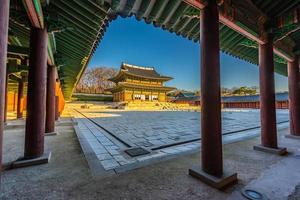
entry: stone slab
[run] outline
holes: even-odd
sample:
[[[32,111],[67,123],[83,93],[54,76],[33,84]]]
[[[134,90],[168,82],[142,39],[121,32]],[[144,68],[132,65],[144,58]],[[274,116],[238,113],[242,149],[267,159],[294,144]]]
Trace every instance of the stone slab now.
[[[55,136],[59,134],[56,132],[51,132],[49,133],[45,133],[44,136]]]
[[[291,139],[295,139],[300,140],[300,136],[288,134],[289,135],[285,135],[285,137]]]
[[[224,172],[223,176],[221,177],[219,177],[213,176],[207,173],[200,169],[200,167],[195,167],[190,169],[189,170],[189,175],[190,175],[200,180],[210,186],[219,190],[224,189],[237,183],[238,181],[237,177],[237,173],[232,173]]]
[[[103,177],[107,177],[116,174],[114,170],[105,170],[101,163],[101,162],[97,157],[97,156],[87,140],[85,136],[84,138],[82,131],[81,133],[79,126],[78,125],[74,125],[74,129],[77,136],[79,140],[80,145],[85,157],[89,167],[93,176],[98,177],[96,176]]]
[[[131,156],[132,157],[134,157],[144,155],[149,154],[151,153],[147,150],[141,147],[133,147],[135,148],[130,148],[125,150],[124,152]]]
[[[280,155],[286,155],[287,153],[287,149],[283,147],[274,148],[266,147],[261,145],[257,145],[252,148],[255,150],[260,151],[273,154]]]
[[[40,157],[32,159],[24,159],[22,158],[12,163],[12,168],[18,168],[31,166],[36,165],[46,164],[49,163],[51,156],[51,152],[47,153],[45,153]]]

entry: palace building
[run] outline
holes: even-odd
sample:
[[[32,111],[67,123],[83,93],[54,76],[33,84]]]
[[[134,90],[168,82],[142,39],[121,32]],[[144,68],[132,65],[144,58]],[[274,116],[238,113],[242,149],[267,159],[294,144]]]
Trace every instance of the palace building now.
[[[136,66],[124,63],[123,62],[117,75],[109,80],[117,84],[115,87],[107,90],[112,91],[113,97],[113,101],[117,102],[121,102],[123,101],[127,102],[136,101],[155,101],[164,102],[167,100],[166,93],[177,88],[172,87],[168,87],[164,86],[164,82],[165,82],[170,80],[174,78],[166,76],[163,76],[156,72],[154,68],[150,67],[146,67]]]

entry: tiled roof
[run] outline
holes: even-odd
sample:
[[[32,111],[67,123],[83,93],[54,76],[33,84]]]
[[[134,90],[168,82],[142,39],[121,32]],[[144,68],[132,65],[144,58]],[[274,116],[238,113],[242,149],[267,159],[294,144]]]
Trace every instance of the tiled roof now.
[[[182,96],[184,97],[180,96],[182,97],[177,97],[176,96],[175,101],[200,101],[200,96],[192,96],[186,97]]]
[[[135,76],[147,78],[162,79],[169,80],[173,79],[171,77],[163,76],[158,73],[153,67],[144,67],[132,65],[124,63],[122,63],[121,67],[121,71],[128,74]]]
[[[186,97],[184,98],[191,97],[195,97],[195,93],[191,92],[182,91],[180,92],[175,96],[179,98],[180,97]]]
[[[145,67],[132,65],[124,63],[123,62],[118,73],[115,77],[110,78],[109,80],[117,83],[118,82],[123,80],[124,75],[128,75],[130,76],[137,77],[145,79],[156,80],[167,81],[173,79],[172,77],[164,76],[160,75],[153,67]]]
[[[149,86],[137,84],[133,84],[125,82],[119,82],[117,86],[113,88],[107,89],[107,91],[112,91],[110,92],[121,90],[122,88],[126,88],[141,89],[147,89],[163,91],[167,92],[177,89],[173,87],[161,86]]]

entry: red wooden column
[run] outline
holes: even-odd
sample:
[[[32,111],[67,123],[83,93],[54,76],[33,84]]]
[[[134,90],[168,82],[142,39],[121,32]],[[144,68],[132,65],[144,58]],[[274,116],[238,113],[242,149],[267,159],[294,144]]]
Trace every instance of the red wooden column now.
[[[15,109],[16,101],[16,92],[14,90],[14,94],[13,107],[13,111],[15,111],[16,107]]]
[[[47,65],[47,33],[46,29],[32,28],[30,36],[30,56],[28,78],[27,108],[26,128],[25,139],[25,151],[24,155],[25,159],[29,159],[41,157],[44,153],[44,143],[46,104],[46,87]]]
[[[22,105],[24,86],[24,79],[23,77],[19,80],[18,85],[18,93],[17,108],[17,119],[19,119],[23,118],[23,112]]]
[[[7,110],[8,106],[8,83],[9,75],[6,70],[5,86],[5,97],[4,112],[4,121],[6,124],[7,120],[7,112],[8,108]],[[6,69],[7,71],[7,67],[6,65]]]
[[[220,85],[220,57],[219,34],[219,22],[218,9],[216,0],[207,1],[207,6],[201,11],[200,22],[201,26],[200,28],[201,34],[200,32],[201,40],[200,38],[201,52],[201,144],[201,153],[202,169],[195,168],[189,170],[189,174],[216,188],[222,188],[237,181],[237,174],[224,174],[223,170],[222,149],[221,110]]]
[[[267,34],[266,39],[267,43],[259,45],[259,68],[260,90],[260,106],[261,128],[261,145],[255,146],[254,145],[254,149],[271,153],[282,154],[286,152],[286,148],[278,148],[277,139],[276,115],[275,94],[274,70],[273,51],[273,38],[272,34]]]
[[[0,12],[0,184],[1,182],[2,161],[2,148],[3,140],[4,118],[4,114],[5,94],[6,72],[7,54],[7,43],[8,33],[9,13],[9,7],[10,1],[8,0],[3,0],[1,1]]]
[[[295,60],[292,62],[288,62],[288,77],[289,97],[289,103],[290,123],[290,135],[286,135],[287,137],[300,139],[300,90],[299,83],[300,85],[299,66],[299,55],[295,56]]]
[[[56,109],[55,102],[56,100],[55,95],[56,77],[56,67],[54,66],[48,66],[47,81],[47,92],[46,99],[47,97],[46,104],[46,118],[45,133],[50,134],[55,134],[55,115]]]
[[[55,96],[55,120],[57,121],[59,118],[59,96]]]

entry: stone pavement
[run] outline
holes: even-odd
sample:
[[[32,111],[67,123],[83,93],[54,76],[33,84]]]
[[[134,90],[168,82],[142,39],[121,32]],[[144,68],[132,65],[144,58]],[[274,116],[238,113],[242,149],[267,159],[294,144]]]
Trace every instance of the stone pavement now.
[[[101,199],[106,200],[134,199],[153,200],[219,200],[223,199],[238,200],[247,199],[239,197],[232,199],[232,195],[240,194],[240,190],[246,187],[259,186],[263,179],[272,180],[273,184],[261,185],[259,191],[265,193],[269,199],[275,199],[274,195],[281,200],[286,198],[287,192],[282,192],[278,195],[281,190],[273,192],[277,188],[282,186],[289,194],[288,200],[300,199],[299,163],[295,163],[295,156],[300,154],[299,141],[286,138],[282,136],[289,133],[288,129],[280,130],[278,134],[279,145],[288,148],[289,154],[285,156],[279,156],[253,150],[253,145],[259,144],[260,138],[256,137],[245,141],[245,136],[253,137],[253,131],[225,135],[222,140],[226,143],[231,143],[223,145],[224,165],[225,170],[238,173],[239,183],[223,191],[219,191],[188,175],[188,169],[192,166],[200,166],[201,160],[198,145],[196,153],[183,156],[173,154],[176,158],[154,164],[146,160],[139,163],[148,163],[147,166],[108,177],[94,177],[84,157],[92,157],[91,154],[83,154],[72,125],[65,122],[64,126],[56,126],[57,130],[60,134],[56,136],[44,138],[46,151],[52,151],[52,161],[48,164],[3,171],[0,196],[1,200],[21,199],[28,200],[43,199],[80,200],[84,199],[93,200]],[[10,129],[4,131],[3,149],[4,163],[13,161],[23,155],[24,147],[24,129]],[[283,169],[287,163],[289,167],[275,174],[273,169]],[[240,135],[243,141],[232,143],[233,139],[237,140]],[[293,179],[287,183],[286,178]],[[284,124],[280,124],[278,128],[282,128]],[[255,134],[260,134],[257,128]]]
[[[94,158],[88,157],[91,169],[94,174],[117,173],[140,167],[155,162],[175,157],[179,155],[199,151],[200,143],[200,112],[117,112],[93,109],[82,109],[78,108],[73,110],[73,115],[78,123],[77,134],[82,147],[86,154],[95,153]],[[258,136],[260,129],[259,112],[256,110],[228,110],[222,113],[223,135],[223,142],[231,142],[244,139],[244,138]],[[287,110],[281,110],[277,112],[277,121],[280,125],[277,127],[282,128],[287,127],[288,114]],[[136,147],[141,147],[151,153],[135,157],[130,156],[124,151]],[[99,161],[95,163],[95,157]]]
[[[174,111],[170,112],[125,112],[113,113],[115,117],[103,116],[98,117],[96,112],[82,111],[86,116],[91,118],[110,132],[127,141],[129,141],[135,145],[133,146],[140,146],[154,148],[162,145],[189,140],[198,139],[200,138],[200,114],[197,112],[178,112]],[[242,130],[260,126],[260,122],[259,113],[255,111],[250,112],[222,112],[222,123],[223,125],[222,130],[223,134]],[[283,113],[282,112],[277,114],[278,122],[288,121],[288,113]]]

